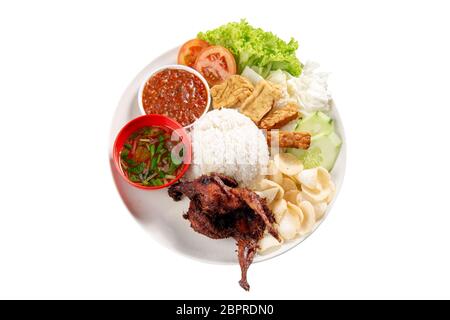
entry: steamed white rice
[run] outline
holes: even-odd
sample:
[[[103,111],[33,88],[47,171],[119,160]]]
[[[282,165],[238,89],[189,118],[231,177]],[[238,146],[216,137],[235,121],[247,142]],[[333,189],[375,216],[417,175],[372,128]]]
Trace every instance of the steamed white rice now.
[[[203,174],[220,173],[235,178],[238,182],[244,186],[250,186],[262,177],[266,172],[269,159],[269,152],[267,142],[263,134],[249,118],[235,110],[231,109],[223,109],[209,112],[195,123],[193,127],[192,137],[193,149],[193,162],[187,175],[192,179],[198,177]]]

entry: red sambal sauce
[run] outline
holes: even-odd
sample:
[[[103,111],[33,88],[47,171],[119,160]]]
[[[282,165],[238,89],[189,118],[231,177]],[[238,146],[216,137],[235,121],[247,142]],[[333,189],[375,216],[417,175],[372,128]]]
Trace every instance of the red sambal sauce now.
[[[162,114],[175,120],[183,126],[187,126],[191,124],[203,114],[207,105],[207,90],[203,82],[194,74],[185,70],[168,68],[158,72],[149,79],[144,87],[142,97],[143,106],[146,114]]]

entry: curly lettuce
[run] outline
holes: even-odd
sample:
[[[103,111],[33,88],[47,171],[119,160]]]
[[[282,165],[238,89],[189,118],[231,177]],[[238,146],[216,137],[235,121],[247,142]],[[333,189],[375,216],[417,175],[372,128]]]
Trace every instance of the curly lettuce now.
[[[215,29],[205,32],[200,32],[197,37],[214,45],[220,45],[230,50],[236,58],[239,74],[248,66],[264,77],[268,75],[270,71],[277,70],[282,70],[287,72],[294,76],[300,76],[303,66],[296,56],[296,51],[298,48],[298,42],[293,38],[288,42],[286,42],[270,32],[266,32],[259,28],[253,28],[245,19],[238,22],[232,22]]]

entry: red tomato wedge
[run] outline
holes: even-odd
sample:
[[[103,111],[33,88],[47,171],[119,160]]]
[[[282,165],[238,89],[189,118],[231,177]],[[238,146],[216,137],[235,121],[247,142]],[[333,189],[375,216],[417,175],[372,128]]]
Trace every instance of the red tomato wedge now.
[[[202,74],[209,84],[211,86],[217,85],[224,81],[232,75],[236,74],[237,69],[235,59],[232,53],[227,49],[221,46],[209,46],[201,51],[197,58],[195,63],[194,68]]]
[[[187,65],[185,66],[193,67],[198,56],[203,49],[209,46],[209,43],[205,41],[198,39],[194,39],[187,41],[180,49],[178,55],[178,64]]]

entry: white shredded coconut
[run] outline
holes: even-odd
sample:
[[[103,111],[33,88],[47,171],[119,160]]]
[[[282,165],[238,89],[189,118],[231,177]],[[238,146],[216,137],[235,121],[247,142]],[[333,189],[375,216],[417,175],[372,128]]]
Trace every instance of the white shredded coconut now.
[[[203,174],[219,173],[235,178],[242,186],[250,186],[262,176],[266,171],[269,160],[269,152],[267,142],[263,134],[249,118],[235,110],[231,109],[223,109],[209,112],[194,124],[192,134],[193,162],[188,173],[188,177],[192,179],[199,177]]]

